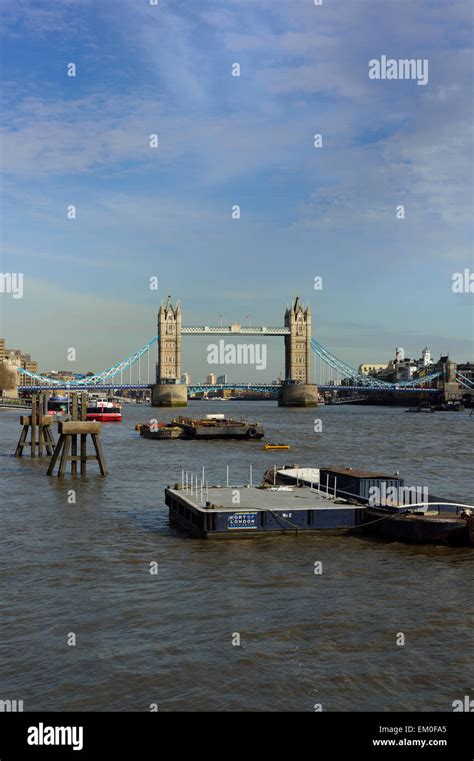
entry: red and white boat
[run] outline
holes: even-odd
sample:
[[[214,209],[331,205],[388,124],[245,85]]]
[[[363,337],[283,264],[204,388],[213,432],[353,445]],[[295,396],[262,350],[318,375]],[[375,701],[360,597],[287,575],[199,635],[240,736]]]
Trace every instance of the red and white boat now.
[[[100,398],[98,399],[92,399],[88,401],[86,415],[86,420],[90,421],[107,422],[120,422],[122,419],[121,406],[104,398]]]

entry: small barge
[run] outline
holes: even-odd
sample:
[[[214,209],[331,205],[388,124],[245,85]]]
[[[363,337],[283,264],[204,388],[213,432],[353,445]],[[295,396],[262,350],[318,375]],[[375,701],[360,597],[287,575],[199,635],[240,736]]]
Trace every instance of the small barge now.
[[[144,438],[166,440],[183,438],[183,432],[180,427],[169,424],[139,424],[136,428]]]
[[[226,417],[222,414],[206,415],[205,419],[199,419],[180,416],[174,419],[169,423],[156,423],[144,424],[140,426],[140,435],[146,438],[161,439],[174,439],[178,438],[200,440],[238,439],[249,440],[257,440],[263,438],[264,430],[259,422],[247,422]]]

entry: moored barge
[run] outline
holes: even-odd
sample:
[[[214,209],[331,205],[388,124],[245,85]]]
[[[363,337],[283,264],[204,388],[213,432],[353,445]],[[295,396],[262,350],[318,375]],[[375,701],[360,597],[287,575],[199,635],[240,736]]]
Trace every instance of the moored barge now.
[[[179,416],[168,423],[156,423],[144,424],[140,426],[140,434],[146,438],[161,439],[174,439],[178,438],[200,440],[238,439],[245,440],[258,440],[264,436],[264,430],[259,422],[247,422],[226,417],[222,414],[211,414],[201,419]]]
[[[370,534],[388,541],[412,544],[437,544],[474,546],[474,506],[455,502],[429,494],[424,488],[406,486],[399,474],[386,474],[347,467],[308,468],[297,465],[289,465],[280,468],[274,467],[267,470],[263,480],[268,484],[307,487],[334,499],[343,499],[365,506],[364,522],[354,529],[359,534]]]
[[[367,507],[367,522],[364,528],[366,532],[388,541],[412,544],[444,544],[458,546],[474,546],[474,508],[466,505],[459,505],[455,503],[423,504],[396,508],[384,507],[379,508]]]
[[[177,483],[174,488],[165,488],[165,502],[169,509],[170,524],[201,538],[227,539],[231,538],[281,534],[314,533],[322,531],[346,531],[365,522],[365,506],[338,500],[308,489],[294,489],[290,487],[267,488],[247,486],[241,487],[212,487],[188,489]],[[240,501],[235,505],[236,493]]]

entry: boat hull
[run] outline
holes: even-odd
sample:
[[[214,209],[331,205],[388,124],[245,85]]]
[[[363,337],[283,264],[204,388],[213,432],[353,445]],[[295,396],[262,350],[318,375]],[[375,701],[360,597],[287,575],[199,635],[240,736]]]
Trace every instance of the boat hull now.
[[[465,518],[449,515],[438,515],[434,516],[406,514],[402,515],[387,514],[385,510],[367,507],[367,523],[364,527],[364,532],[374,535],[389,541],[420,545],[425,544],[445,544],[457,546],[472,546],[468,522]]]
[[[263,438],[264,435],[263,430],[256,426],[238,425],[214,426],[216,427],[195,425],[197,426],[183,426],[184,437],[192,439],[204,439],[208,440],[229,439],[253,439],[257,440]]]
[[[157,429],[151,430],[148,425],[141,425],[140,430],[140,435],[145,438],[150,439],[166,440],[182,438],[183,436],[182,430],[178,428],[164,427],[158,427]]]
[[[115,413],[93,412],[87,412],[86,415],[86,421],[109,422],[121,422],[122,418],[121,413]]]

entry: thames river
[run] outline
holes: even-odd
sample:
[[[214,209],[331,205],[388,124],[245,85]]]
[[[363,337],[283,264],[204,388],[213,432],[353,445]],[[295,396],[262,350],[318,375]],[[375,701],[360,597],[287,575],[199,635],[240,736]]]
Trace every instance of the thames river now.
[[[225,483],[227,464],[232,485],[248,484],[250,464],[255,484],[268,466],[295,463],[305,466],[344,465],[399,473],[410,483],[460,502],[473,503],[472,454],[474,419],[468,413],[405,414],[404,408],[329,406],[303,410],[278,408],[275,402],[191,402],[185,414],[223,413],[263,423],[267,441],[290,443],[292,452],[264,452],[261,442],[223,442],[157,441],[141,439],[134,426],[153,417],[169,421],[177,411],[151,409],[145,405],[123,405],[123,423],[103,425],[101,439],[110,474],[101,479],[93,462],[86,479],[46,477],[46,463],[12,457],[20,434],[19,411],[0,411],[2,519],[0,563],[1,699],[23,700],[25,710],[79,710],[150,711],[196,710],[313,711],[320,705],[323,711],[451,711],[453,701],[474,695],[474,675],[472,667],[474,555],[472,548],[412,547],[355,537],[302,535],[210,542],[184,536],[169,528],[163,489],[181,478],[182,467],[200,475],[204,465],[209,483]],[[322,433],[314,433],[316,419],[322,420]],[[322,575],[313,573],[317,561],[322,562]]]

